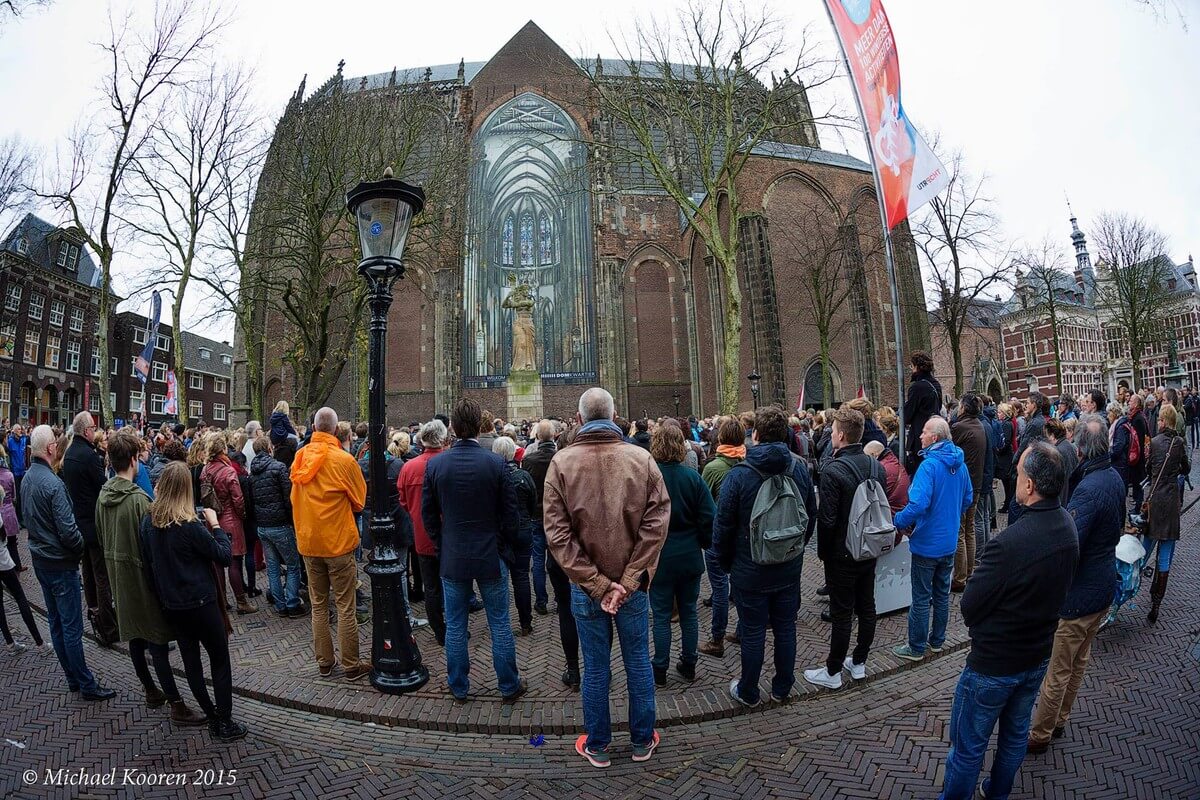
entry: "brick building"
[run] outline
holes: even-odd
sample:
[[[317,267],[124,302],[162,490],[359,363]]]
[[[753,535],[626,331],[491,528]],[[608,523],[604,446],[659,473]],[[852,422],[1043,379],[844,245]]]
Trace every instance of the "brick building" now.
[[[621,61],[572,59],[531,21],[487,62],[450,64],[350,79],[339,72],[308,97],[302,84],[280,121],[276,136],[284,136],[306,106],[340,91],[380,104],[419,85],[437,96],[467,142],[462,170],[466,212],[445,210],[454,227],[437,252],[410,259],[390,315],[386,396],[392,423],[427,418],[466,392],[498,416],[508,416],[506,387],[512,356],[512,313],[502,303],[518,280],[532,287],[543,414],[572,415],[582,386],[608,387],[626,416],[674,412],[708,414],[717,412],[722,379],[724,328],[722,277],[674,202],[650,182],[637,164],[596,163],[588,138],[621,135],[588,101],[588,69],[610,81],[628,80],[630,65]],[[806,404],[823,405],[855,396],[860,386],[877,402],[896,397],[891,306],[870,166],[853,158],[821,149],[814,125],[795,126],[793,141],[761,143],[739,176],[744,246],[739,281],[743,296],[740,377],[757,370],[763,377],[761,400],[791,405],[805,386]],[[783,243],[817,209],[832,220],[829,230],[844,244],[844,274],[854,293],[840,313],[832,350],[833,398],[822,398],[816,333],[797,287],[804,260]],[[260,384],[266,411],[279,399],[294,401],[292,365],[298,354],[283,352],[283,335],[266,337],[262,375],[248,375],[240,330],[235,340],[234,423],[262,413],[249,407],[251,381]],[[902,225],[894,234],[906,349],[929,348],[924,302],[913,243]],[[367,365],[364,336],[327,403],[350,417],[362,413]],[[257,329],[274,332],[286,324],[265,302],[257,310]],[[806,95],[800,90],[794,114],[809,120]],[[741,406],[751,405],[749,383],[741,380]],[[271,184],[270,155],[262,181]]]
[[[99,411],[99,398],[94,385],[87,389],[90,376],[99,374],[94,353],[98,321],[100,273],[77,230],[57,227],[29,213],[16,224],[0,244],[0,297],[4,297],[0,320],[0,419],[23,424],[64,423],[84,407],[85,394],[94,410]]]
[[[114,417],[124,424],[157,424],[178,420],[191,426],[201,419],[218,428],[226,427],[230,402],[233,355],[231,346],[226,342],[211,340],[187,331],[182,332],[185,375],[176,379],[186,387],[186,409],[180,407],[178,415],[164,412],[168,394],[167,372],[174,369],[172,326],[160,322],[152,354],[150,372],[144,387],[134,372],[135,359],[143,352],[149,333],[147,316],[130,312],[117,313],[112,335],[111,384],[115,396]]]
[[[963,393],[989,394],[995,401],[1006,396],[1005,362],[1002,357],[1001,335],[999,320],[1006,310],[1006,303],[998,299],[994,300],[978,299],[969,305],[960,344],[963,371]],[[955,375],[953,354],[944,325],[940,323],[939,311],[929,311],[929,325],[935,376],[947,396],[954,397]]]
[[[1046,286],[1034,286],[1028,276],[1018,277],[1016,291],[999,323],[1008,380],[1008,392],[1022,397],[1034,388],[1052,397],[1063,393],[1075,396],[1098,387],[1111,399],[1119,386],[1133,388],[1133,368],[1121,329],[1104,309],[1097,309],[1097,288],[1105,279],[1104,264],[1093,267],[1085,236],[1073,214],[1070,219],[1076,264],[1073,276],[1062,272],[1052,281],[1059,322],[1057,359],[1061,365],[1062,385],[1058,381],[1055,364],[1054,334],[1045,302]],[[1177,343],[1178,357],[1191,386],[1200,386],[1200,297],[1193,260],[1177,264],[1166,255],[1157,257],[1166,260],[1169,289],[1179,295],[1183,309],[1165,324],[1166,336],[1143,355],[1139,386],[1165,385],[1169,361],[1169,341],[1173,337]]]

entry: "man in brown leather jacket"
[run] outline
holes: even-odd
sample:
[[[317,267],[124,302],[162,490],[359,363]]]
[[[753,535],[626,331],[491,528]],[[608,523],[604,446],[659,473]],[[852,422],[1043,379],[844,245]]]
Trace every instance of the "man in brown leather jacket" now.
[[[584,660],[582,692],[586,733],[576,741],[576,751],[594,766],[605,767],[611,762],[607,750],[612,738],[609,708],[610,656],[613,624],[619,639],[628,684],[630,731],[634,761],[648,761],[659,741],[655,723],[654,688],[648,641],[648,588],[667,534],[671,501],[656,463],[647,450],[627,444],[615,423],[613,396],[601,388],[591,388],[580,398],[578,420],[581,425],[571,445],[558,452],[551,462],[544,484],[543,519],[549,550],[572,583],[571,600]]]

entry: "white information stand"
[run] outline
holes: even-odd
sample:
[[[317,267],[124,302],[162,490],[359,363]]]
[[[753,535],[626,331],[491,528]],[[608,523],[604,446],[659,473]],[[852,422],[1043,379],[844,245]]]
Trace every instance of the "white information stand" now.
[[[875,579],[875,598],[876,612],[881,615],[911,606],[911,556],[908,536],[902,542],[889,553],[877,559]]]

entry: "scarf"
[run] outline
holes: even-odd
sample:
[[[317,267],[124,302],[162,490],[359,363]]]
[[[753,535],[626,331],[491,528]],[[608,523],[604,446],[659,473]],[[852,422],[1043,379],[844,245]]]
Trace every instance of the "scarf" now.
[[[736,459],[744,459],[746,455],[746,448],[744,444],[735,446],[731,445],[719,445],[717,449],[717,454]]]
[[[611,420],[593,420],[588,422],[579,429],[580,434],[604,430],[612,432],[623,438],[624,435],[619,427]]]

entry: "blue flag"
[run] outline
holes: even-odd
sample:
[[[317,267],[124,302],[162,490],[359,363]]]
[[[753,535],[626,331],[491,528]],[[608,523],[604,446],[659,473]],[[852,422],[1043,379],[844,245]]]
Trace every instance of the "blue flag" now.
[[[142,352],[135,361],[135,372],[142,385],[147,383],[160,320],[161,310],[161,300],[158,290],[152,293],[150,318],[148,322],[146,342]]]

